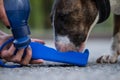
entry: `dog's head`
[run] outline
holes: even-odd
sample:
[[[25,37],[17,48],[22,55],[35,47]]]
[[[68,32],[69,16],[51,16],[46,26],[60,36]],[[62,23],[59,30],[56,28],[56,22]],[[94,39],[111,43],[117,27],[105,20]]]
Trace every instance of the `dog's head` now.
[[[54,6],[52,10],[51,16],[52,22],[53,28],[54,26],[55,36],[55,44],[57,49],[64,52],[65,51],[81,51],[83,50],[85,46],[84,44],[88,36],[90,31],[91,31],[91,28],[95,25],[92,25],[97,23],[97,22],[96,18],[98,14],[98,9],[97,11],[96,5],[94,0],[55,0]]]

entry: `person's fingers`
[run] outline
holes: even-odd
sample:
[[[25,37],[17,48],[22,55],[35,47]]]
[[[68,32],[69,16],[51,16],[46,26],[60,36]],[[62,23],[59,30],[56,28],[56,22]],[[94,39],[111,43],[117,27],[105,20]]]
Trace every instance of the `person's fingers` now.
[[[21,49],[17,51],[16,55],[15,55],[9,60],[16,63],[20,63],[21,62],[24,51],[24,49]]]
[[[3,50],[1,53],[1,57],[3,58],[7,58],[12,56],[15,50],[15,49],[14,45],[10,45],[12,46],[7,50]]]
[[[30,64],[40,64],[44,62],[44,60],[40,59],[36,60],[32,60],[31,59]]]
[[[4,6],[4,4],[3,0],[0,0],[0,19],[4,24],[4,25],[8,27],[6,28],[10,28],[10,24],[7,17]]]
[[[28,65],[30,62],[32,55],[32,51],[30,45],[26,50],[26,54],[24,58],[21,62],[22,65]]]
[[[44,44],[46,43],[42,40],[38,39],[32,39],[31,38],[32,42],[37,42],[43,44]]]

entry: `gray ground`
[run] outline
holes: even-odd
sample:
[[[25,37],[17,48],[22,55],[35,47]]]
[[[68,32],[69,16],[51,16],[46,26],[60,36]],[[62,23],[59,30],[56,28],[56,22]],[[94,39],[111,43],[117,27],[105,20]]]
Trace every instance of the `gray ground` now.
[[[87,44],[87,48],[90,49],[90,56],[89,61],[87,67],[70,66],[68,65],[61,64],[49,62],[45,62],[44,64],[40,65],[33,65],[30,67],[26,67],[11,69],[4,68],[0,68],[0,80],[120,80],[120,60],[118,63],[114,64],[99,64],[95,63],[96,58],[97,58],[104,53],[108,54],[110,51],[111,40],[107,39],[103,39],[99,40],[100,39],[97,39],[93,40],[88,40]],[[48,46],[52,46],[53,48],[53,42],[49,41],[47,41]]]

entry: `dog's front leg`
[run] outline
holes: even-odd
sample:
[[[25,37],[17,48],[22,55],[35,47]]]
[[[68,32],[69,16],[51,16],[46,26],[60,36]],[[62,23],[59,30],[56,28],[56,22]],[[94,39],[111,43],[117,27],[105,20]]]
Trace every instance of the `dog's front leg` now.
[[[112,52],[111,53],[113,54],[109,55],[106,55],[102,56],[99,58],[97,60],[98,63],[116,63],[119,55],[120,55],[120,15],[114,15],[114,29],[113,38],[112,47],[111,45]]]

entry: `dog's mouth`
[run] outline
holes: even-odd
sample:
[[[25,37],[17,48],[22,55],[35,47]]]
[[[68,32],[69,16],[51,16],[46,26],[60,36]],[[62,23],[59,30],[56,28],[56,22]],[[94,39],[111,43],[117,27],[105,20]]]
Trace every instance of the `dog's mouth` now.
[[[62,52],[72,51],[81,52],[84,50],[85,46],[84,42],[82,45],[76,47],[75,45],[71,43],[67,44],[59,43],[61,42],[57,42],[55,43],[57,50],[58,50]]]

